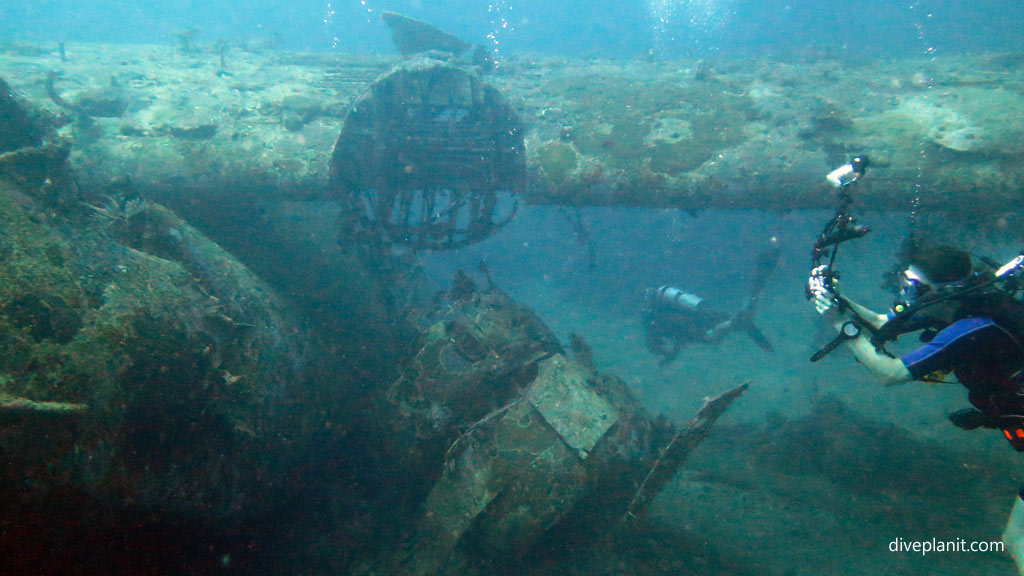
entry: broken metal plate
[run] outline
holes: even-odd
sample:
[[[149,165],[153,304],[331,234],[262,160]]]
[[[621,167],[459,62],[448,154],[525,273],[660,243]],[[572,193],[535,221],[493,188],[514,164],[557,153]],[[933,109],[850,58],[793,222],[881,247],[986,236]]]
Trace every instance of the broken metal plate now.
[[[568,445],[580,452],[580,456],[585,458],[599,440],[618,419],[617,410],[606,400],[592,390],[587,381],[587,372],[561,355],[555,355],[539,364],[539,372],[528,392],[529,401]]]

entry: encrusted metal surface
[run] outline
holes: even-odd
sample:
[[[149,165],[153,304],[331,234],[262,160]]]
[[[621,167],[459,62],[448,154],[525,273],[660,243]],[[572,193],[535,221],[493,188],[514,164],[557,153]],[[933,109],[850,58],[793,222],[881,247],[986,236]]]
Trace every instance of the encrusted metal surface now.
[[[406,63],[378,81],[353,105],[336,144],[331,163],[331,185],[347,204],[347,227],[381,232],[387,241],[419,248],[438,249],[455,248],[484,239],[510,220],[515,209],[498,201],[497,192],[520,193],[525,188],[526,166],[522,132],[516,112],[495,87],[486,84],[476,75],[461,68],[431,60]]]
[[[529,400],[568,445],[580,452],[580,457],[585,457],[618,418],[618,412],[609,402],[594,392],[587,382],[586,372],[577,365],[570,363],[562,356],[553,356],[539,364],[538,375],[527,392]]]

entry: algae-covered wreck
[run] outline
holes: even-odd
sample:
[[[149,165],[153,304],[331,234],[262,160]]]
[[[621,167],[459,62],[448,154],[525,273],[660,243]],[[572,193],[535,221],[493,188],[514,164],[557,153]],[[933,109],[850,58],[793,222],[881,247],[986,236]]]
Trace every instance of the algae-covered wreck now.
[[[343,510],[369,498],[365,490],[331,494],[347,482],[379,482],[392,473],[389,504],[409,523],[392,536],[414,542],[404,553],[385,546],[359,560],[358,549],[339,552],[338,564],[369,573],[471,573],[483,558],[518,561],[552,539],[603,533],[643,513],[631,500],[652,498],[739,390],[680,430],[649,417],[620,379],[597,372],[580,348],[574,361],[540,320],[492,286],[482,291],[463,273],[437,304],[399,298],[403,291],[415,292],[416,272],[391,256],[389,244],[438,249],[474,243],[496,232],[515,212],[499,205],[498,193],[526,191],[525,151],[516,114],[496,90],[448,64],[426,64],[393,74],[350,116],[333,155],[332,187],[343,199],[337,276],[314,280],[315,294],[288,298],[287,278],[272,285],[158,201],[163,198],[187,210],[187,187],[157,192],[131,177],[100,185],[77,171],[78,141],[98,143],[114,116],[98,116],[54,96],[53,75],[46,80],[50,97],[73,117],[37,112],[3,85],[0,161],[0,307],[0,428],[0,450],[6,461],[1,496],[13,527],[41,544],[15,553],[5,537],[3,548],[18,557],[18,568],[60,569],[81,560],[84,550],[47,558],[46,545],[70,536],[46,524],[44,510],[62,508],[55,518],[79,517],[89,530],[118,531],[131,522],[157,534],[168,517],[207,530],[273,517],[290,507],[314,506],[320,498]],[[336,322],[316,321],[355,278],[377,304]],[[411,96],[421,105],[418,139],[388,131],[390,115],[405,102],[395,94]],[[334,451],[354,468],[323,477],[308,472],[310,455]],[[387,525],[389,512],[383,510],[334,518],[341,525]],[[678,452],[668,471],[657,456],[670,439]],[[148,107],[127,96],[125,114]],[[315,262],[291,266],[297,276],[305,274]],[[423,177],[434,185],[410,195]],[[70,126],[69,138],[57,136],[60,125]],[[658,479],[643,482],[657,465]],[[182,133],[167,127],[157,137]]]
[[[126,498],[137,505],[222,515],[265,506],[257,492],[242,488],[243,483],[266,484],[267,447],[277,433],[272,416],[295,390],[292,386],[302,371],[308,345],[290,308],[240,263],[161,205],[121,191],[80,189],[66,160],[67,143],[56,139],[46,121],[32,123],[34,130],[7,131],[26,117],[16,111],[19,103],[5,92],[4,134],[31,134],[21,140],[5,138],[2,159],[2,300],[4,453],[10,459],[4,471],[11,486],[30,478],[39,489],[74,488],[115,506]]]
[[[971,54],[940,59],[853,60],[822,56],[795,62],[758,58],[723,61],[575,61],[553,58],[523,58],[506,61],[489,73],[488,82],[504,94],[522,121],[529,180],[526,202],[573,205],[619,205],[700,209],[752,208],[774,210],[831,206],[820,175],[852,154],[869,152],[876,161],[872,186],[860,193],[868,206],[903,211],[920,195],[920,206],[942,210],[953,199],[970,199],[971,210],[991,214],[1004,211],[1019,200],[1020,117],[1022,80],[1015,54]],[[218,53],[180,52],[170,47],[70,45],[66,62],[55,53],[10,49],[0,61],[0,73],[36,105],[69,114],[47,95],[47,86],[57,86],[61,99],[71,102],[111,92],[112,78],[123,113],[116,117],[96,116],[63,129],[75,135],[74,161],[83,183],[105,184],[115,175],[126,175],[153,197],[173,198],[187,188],[193,198],[245,195],[307,199],[326,195],[331,151],[351,104],[401,61],[386,56],[312,55],[233,50],[223,63]]]

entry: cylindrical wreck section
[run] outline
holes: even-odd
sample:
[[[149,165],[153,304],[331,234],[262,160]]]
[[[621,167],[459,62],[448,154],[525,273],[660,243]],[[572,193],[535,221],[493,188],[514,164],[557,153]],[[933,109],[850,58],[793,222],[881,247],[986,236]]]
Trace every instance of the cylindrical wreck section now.
[[[514,203],[499,198],[499,194],[516,195],[525,191],[526,161],[522,128],[515,110],[499,91],[465,69],[431,60],[410,61],[374,83],[368,92],[353,104],[333,151],[330,167],[331,189],[342,202],[342,234],[359,242],[393,242],[421,249],[452,249],[477,242],[493,234],[515,215]]]
[[[869,154],[874,166],[857,194],[870,209],[907,210],[917,197],[921,208],[996,214],[1015,209],[1021,195],[1024,77],[1012,55],[986,54],[858,62],[813,53],[797,61],[766,57],[719,61],[573,61],[551,58],[509,59],[482,80],[467,66],[479,93],[504,97],[521,123],[526,172],[525,202],[542,204],[664,207],[692,210],[749,208],[771,210],[831,208],[835,203],[823,176],[856,154]],[[403,62],[384,57],[232,51],[225,62],[200,54],[181,54],[168,47],[79,47],[65,63],[44,52],[0,58],[0,75],[17,80],[12,88],[65,118],[61,134],[73,140],[72,160],[84,185],[128,177],[145,194],[157,199],[188,198],[191,203],[215,195],[300,199],[330,197],[329,166],[343,161],[334,150],[351,108],[373,92],[400,85],[429,95],[429,86],[395,82],[418,71],[452,69],[462,64],[424,59]],[[423,123],[392,115],[386,137],[393,147],[416,140]],[[479,166],[470,148],[438,149],[435,166]],[[395,167],[411,167],[406,180],[426,177],[399,158]],[[374,151],[348,149],[353,160]]]
[[[0,139],[0,365],[0,453],[4,460],[0,498],[13,514],[31,516],[40,504],[66,509],[68,515],[114,515],[129,510],[152,509],[183,517],[225,518],[264,512],[279,507],[279,479],[296,465],[295,447],[309,442],[313,427],[291,408],[300,398],[315,404],[316,387],[306,385],[312,339],[300,330],[302,322],[292,307],[235,258],[165,207],[139,196],[80,189],[66,161],[68,145],[53,136],[52,120],[11,97],[0,79],[0,125],[19,128]]]
[[[824,175],[854,156],[868,153],[874,164],[857,195],[868,209],[908,210],[915,204],[926,209],[991,212],[1016,209],[1020,196],[1023,120],[1015,112],[1024,102],[1019,90],[1021,79],[1008,80],[1005,61],[998,56],[981,56],[936,62],[911,60],[880,63],[854,63],[831,59],[794,63],[766,59],[729,62],[629,63],[565,67],[535,77],[538,86],[532,93],[548,96],[528,115],[533,118],[527,139],[530,176],[529,202],[576,205],[619,205],[689,209],[789,209],[830,207],[836,202]]]

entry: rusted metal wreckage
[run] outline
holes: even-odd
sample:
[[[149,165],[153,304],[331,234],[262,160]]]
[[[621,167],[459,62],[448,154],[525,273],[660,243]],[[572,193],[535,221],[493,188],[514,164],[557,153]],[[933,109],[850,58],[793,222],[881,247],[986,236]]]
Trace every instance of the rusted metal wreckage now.
[[[621,379],[596,371],[580,338],[572,358],[538,317],[492,286],[480,291],[465,274],[460,274],[418,338],[418,348],[398,369],[399,377],[379,391],[376,416],[382,453],[397,455],[406,474],[433,484],[421,503],[424,511],[407,535],[410,545],[367,564],[367,573],[438,573],[484,556],[510,558],[536,550],[547,538],[613,526],[639,516],[729,404],[743,392],[745,384],[713,400],[680,430],[650,417]],[[421,249],[449,249],[479,241],[499,230],[514,215],[515,206],[504,198],[523,193],[527,175],[522,130],[516,112],[503,96],[472,72],[446,62],[412,60],[378,81],[350,111],[332,157],[332,188],[343,202],[343,241],[373,248],[369,255],[387,259],[390,243]],[[63,200],[40,192],[39,201],[57,207],[67,202],[112,245],[132,246],[129,255],[155,253],[148,261],[160,263],[177,259],[208,292],[223,296],[205,300],[227,303],[237,291],[255,306],[271,302],[257,286],[224,287],[228,267],[199,250],[220,250],[159,205],[142,200],[138,211],[110,196],[106,207],[87,203],[74,187]],[[200,315],[198,331],[228,331],[257,352],[262,330],[280,331],[272,311],[244,326],[225,316],[222,303]],[[214,373],[212,390],[233,386],[258,396],[260,378],[275,378],[268,366],[246,372],[225,360],[196,362]],[[75,417],[88,409],[81,404],[0,395],[0,417],[18,417],[25,412]],[[261,413],[249,418],[263,428],[235,414],[230,438],[241,443],[271,431],[270,417]],[[0,159],[15,158],[41,144],[39,139],[5,145]],[[0,177],[19,181],[27,188],[45,184],[23,179],[17,164],[1,165]],[[227,514],[240,507],[240,502],[198,501],[188,512],[208,507]],[[64,454],[32,453],[31,466],[45,466]],[[164,477],[152,479],[165,492],[177,489]],[[105,478],[90,478],[96,492],[105,495]],[[236,491],[263,494],[258,483]],[[156,380],[160,386],[169,387],[173,374]],[[196,353],[216,355],[212,344]],[[266,354],[257,353],[252,361],[268,362]],[[165,331],[155,330],[158,343],[167,338]],[[9,117],[28,123],[28,118],[12,113]],[[128,391],[145,387],[135,380]],[[202,482],[217,483],[215,473]],[[243,457],[236,470],[250,465]],[[29,424],[45,428],[46,420]],[[248,314],[242,307],[231,316]]]
[[[634,525],[727,408],[747,389],[746,383],[711,399],[681,428],[651,417],[620,378],[595,370],[580,339],[571,354],[530,310],[516,304],[495,287],[478,291],[467,275],[460,272],[411,361],[384,394],[379,412],[387,453],[398,456],[397,467],[416,478],[434,478],[416,519],[401,536],[402,546],[385,546],[378,556],[354,571],[360,574],[458,574],[486,559],[514,564],[562,539],[581,541]]]
[[[437,478],[423,503],[424,512],[405,535],[400,552],[391,546],[355,572],[371,574],[430,574],[458,572],[483,556],[511,561],[529,554],[545,539],[611,529],[624,519],[638,519],[727,407],[747,388],[744,384],[711,401],[679,431],[650,418],[621,379],[595,371],[582,339],[576,338],[573,358],[531,311],[515,304],[494,286],[479,292],[468,275],[460,272],[413,359],[386,393],[380,412],[388,429],[380,436],[394,446],[387,452],[405,455],[400,467],[418,477]],[[515,213],[513,197],[525,191],[527,175],[523,130],[513,106],[474,71],[448,61],[418,59],[407,62],[373,84],[349,111],[331,159],[331,189],[342,199],[341,242],[370,247],[376,258],[386,258],[389,244],[432,250],[456,248],[483,240],[505,225]]]
[[[510,58],[497,66],[440,44],[402,60],[389,56],[232,51],[226,65],[200,54],[181,55],[169,46],[72,46],[79,56],[62,62],[37,50],[11,51],[0,57],[0,74],[35,105],[80,118],[61,132],[75,139],[71,158],[82,184],[101,187],[117,177],[129,177],[145,196],[172,205],[229,195],[266,201],[333,198],[328,182],[333,150],[350,104],[399,78],[387,79],[393,69],[401,77],[410,77],[413,64],[462,67],[471,76],[488,70],[487,83],[505,97],[519,118],[527,176],[523,203],[573,206],[623,206],[701,210],[757,209],[762,210],[831,209],[835,201],[822,175],[856,154],[868,153],[875,161],[871,174],[857,192],[865,207],[877,210],[967,211],[999,218],[1020,206],[1024,121],[1014,111],[1024,107],[1024,77],[1015,54],[949,54],[940,59],[908,58],[862,62],[820,54],[797,60],[766,57],[716,61],[596,61],[533,57]],[[103,113],[84,103],[114,91],[110,71],[116,69],[120,91],[110,102],[120,116],[79,121],[83,113]],[[58,68],[60,99],[77,107],[60,107],[46,92],[48,71]]]
[[[453,249],[477,242],[496,232],[515,215],[515,203],[499,201],[499,194],[516,195],[525,191],[526,167],[523,133],[515,110],[498,90],[462,67],[431,60],[417,60],[404,64],[373,84],[368,92],[353,105],[336,144],[331,161],[331,184],[342,203],[342,233],[357,241],[375,243],[384,240],[419,249]]]

